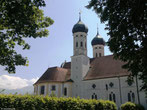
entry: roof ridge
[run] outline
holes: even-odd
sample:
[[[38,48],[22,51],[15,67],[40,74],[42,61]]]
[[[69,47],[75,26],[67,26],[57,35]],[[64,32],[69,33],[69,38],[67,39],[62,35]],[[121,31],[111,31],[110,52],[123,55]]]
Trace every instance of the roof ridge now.
[[[114,55],[112,54],[113,55],[109,55],[98,57],[94,58],[90,58],[90,60],[93,59],[97,59],[103,57],[109,57]]]
[[[48,67],[48,69],[57,68],[57,66],[53,66],[55,67]]]
[[[57,69],[59,69],[68,70],[68,69],[61,67],[57,67]]]

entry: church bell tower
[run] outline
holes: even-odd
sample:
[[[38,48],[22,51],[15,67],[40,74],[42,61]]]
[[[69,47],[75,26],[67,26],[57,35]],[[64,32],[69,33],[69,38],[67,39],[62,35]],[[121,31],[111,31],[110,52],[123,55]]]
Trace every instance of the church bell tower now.
[[[74,82],[72,86],[73,86],[74,89],[72,95],[76,97],[78,96],[83,97],[82,94],[82,90],[83,84],[82,86],[82,81],[84,77],[87,73],[89,69],[89,57],[87,57],[87,37],[88,29],[86,25],[81,21],[81,13],[79,13],[79,20],[74,26],[72,30],[73,36],[73,56],[71,58],[71,78]]]
[[[78,23],[74,25],[72,32],[73,32],[73,36],[74,40],[73,38],[74,43],[73,41],[74,45],[73,50],[74,56],[80,55],[84,55],[87,56],[87,35],[88,29],[86,25],[82,23],[81,18],[81,13],[79,13],[79,19]]]
[[[91,43],[91,44],[93,48],[93,58],[104,56],[104,50],[105,42],[103,38],[99,35],[98,26],[97,29],[97,34],[93,39]]]

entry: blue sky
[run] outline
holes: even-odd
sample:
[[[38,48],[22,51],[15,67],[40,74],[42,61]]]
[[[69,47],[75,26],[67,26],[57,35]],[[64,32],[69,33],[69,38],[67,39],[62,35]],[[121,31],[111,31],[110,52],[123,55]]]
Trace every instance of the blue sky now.
[[[0,67],[0,75],[7,75],[15,77],[19,77],[23,79],[31,80],[34,78],[40,77],[46,70],[48,67],[59,66],[60,66],[62,62],[66,61],[70,61],[72,59],[70,58],[73,54],[73,42],[72,29],[74,25],[75,24],[76,24],[79,18],[79,12],[81,9],[82,13],[82,21],[88,26],[89,30],[87,40],[88,52],[88,56],[92,58],[92,51],[91,40],[96,36],[97,30],[97,24],[98,22],[99,30],[99,34],[107,41],[109,37],[108,37],[106,33],[108,33],[103,29],[105,28],[104,24],[101,24],[99,19],[97,15],[96,15],[94,11],[85,8],[85,7],[88,3],[89,0],[46,0],[46,7],[43,8],[45,15],[50,17],[54,20],[54,24],[48,28],[50,32],[49,37],[45,38],[30,39],[26,39],[27,42],[31,45],[31,49],[29,50],[23,51],[19,48],[16,50],[24,56],[28,57],[29,61],[29,66],[27,67],[17,67],[17,70],[15,74],[13,74],[9,75],[6,71],[5,72],[3,67]],[[107,55],[111,54],[111,53],[108,48],[109,47],[105,47],[105,55]]]

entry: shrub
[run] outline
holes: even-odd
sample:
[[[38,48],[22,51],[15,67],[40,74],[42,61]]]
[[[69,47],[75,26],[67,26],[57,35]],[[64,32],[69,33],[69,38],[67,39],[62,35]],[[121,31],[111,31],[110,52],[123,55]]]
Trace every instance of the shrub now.
[[[64,98],[50,97],[27,95],[0,95],[0,109],[3,108],[15,108],[15,110],[117,110],[116,105],[114,102],[101,100],[89,100],[77,98]]]
[[[145,110],[145,109],[142,105],[136,104],[136,110]]]
[[[143,106],[141,105],[130,102],[126,102],[126,103],[121,105],[121,110],[145,110]]]

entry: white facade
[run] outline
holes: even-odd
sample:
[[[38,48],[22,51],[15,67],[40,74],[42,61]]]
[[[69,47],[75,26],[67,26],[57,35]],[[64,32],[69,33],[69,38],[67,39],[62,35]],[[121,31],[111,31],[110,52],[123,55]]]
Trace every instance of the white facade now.
[[[72,89],[72,88],[71,84],[72,86],[71,82],[64,83],[60,82],[62,83],[57,82],[59,83],[55,82],[51,82],[47,83],[43,83],[35,85],[34,86],[34,94],[37,95],[51,96],[54,95],[52,96],[63,97],[71,97],[72,95],[71,96],[72,91],[71,93]],[[43,93],[41,91],[41,87],[44,86]],[[65,92],[65,88],[66,90],[66,95]]]
[[[147,110],[147,100],[145,97],[145,93],[142,91],[137,92],[137,88],[135,79],[134,78],[134,82],[132,85],[128,85],[127,81],[126,83],[127,77],[127,76],[123,77],[117,77],[113,78],[99,79],[83,81],[80,78],[79,80],[75,77],[78,80],[73,83],[43,83],[38,85],[34,87],[35,91],[34,90],[35,94],[42,95],[46,95],[50,96],[53,93],[58,97],[77,97],[79,96],[81,98],[90,99],[94,98],[95,99],[99,99],[110,100],[110,95],[113,94],[115,94],[115,99],[113,99],[113,95],[112,96],[112,101],[116,101],[115,102],[119,108],[120,106],[120,105],[128,101],[129,101],[128,96],[129,93],[134,93],[134,100],[132,96],[131,95],[132,99],[130,101],[138,104],[140,99],[140,104],[142,104]],[[41,94],[41,86],[45,86],[45,89],[44,94]],[[141,83],[140,79],[138,82],[138,86],[140,90]],[[64,93],[64,89],[67,88],[67,92],[66,96]],[[57,88],[53,91],[52,88],[53,85]],[[95,88],[92,86],[95,85]],[[111,85],[112,83],[113,85],[113,86]],[[139,95],[139,100],[138,98]],[[106,86],[107,84],[107,88]]]
[[[73,51],[75,52],[73,52],[74,54],[75,55],[86,55],[87,57],[87,34],[83,32],[76,32],[78,33],[74,33],[73,36],[74,40],[73,41],[74,47]]]
[[[127,82],[126,83],[127,77],[127,76],[123,77],[119,77],[121,78],[117,77],[113,78],[100,79],[94,80],[84,81],[84,86],[83,88],[85,92],[81,93],[83,94],[83,98],[90,99],[91,99],[93,94],[94,94],[98,97],[96,98],[99,99],[110,100],[110,96],[111,94],[115,94],[114,100],[112,97],[112,100],[116,103],[118,107],[122,104],[128,101],[129,101],[128,96],[129,93],[133,93],[134,95],[134,97],[132,97],[131,102],[138,103],[139,103],[138,95],[140,99],[140,104],[144,105],[145,108],[147,108],[147,101],[146,103],[147,99],[146,100],[145,96],[144,92],[141,92],[137,93],[137,89],[136,82],[135,82],[131,85],[129,86]],[[92,87],[95,83],[96,87],[94,88]],[[140,87],[141,84],[137,85]],[[112,83],[113,85],[113,86],[111,85]],[[108,88],[106,86],[107,84]]]
[[[93,58],[104,56],[104,45],[94,45],[93,48]]]

